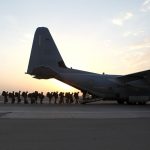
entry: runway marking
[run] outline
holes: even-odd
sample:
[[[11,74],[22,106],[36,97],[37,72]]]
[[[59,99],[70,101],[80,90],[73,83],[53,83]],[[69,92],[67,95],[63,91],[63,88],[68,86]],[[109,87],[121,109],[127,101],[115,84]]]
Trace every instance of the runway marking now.
[[[114,118],[150,118],[150,111],[128,111],[120,112],[118,111],[114,112],[74,112],[76,111],[71,112],[67,112],[59,111],[61,112],[49,111],[20,111],[6,112],[2,112],[1,110],[0,115],[1,113],[0,118],[9,118],[14,119],[12,118],[25,119],[57,119],[61,118],[66,119],[80,118],[85,119],[89,118],[90,119],[97,119]]]
[[[64,105],[49,105],[51,106],[43,105],[38,106],[36,105],[28,105],[30,106],[24,105],[0,105],[0,118],[8,118],[12,119],[16,118],[21,119],[60,119],[58,118],[67,119],[76,119],[80,118],[85,119],[96,119],[115,118],[150,118],[150,107],[148,106],[135,106],[119,105],[81,105],[75,106],[77,105],[72,105],[68,106]]]
[[[0,112],[0,118],[10,113],[12,112]]]

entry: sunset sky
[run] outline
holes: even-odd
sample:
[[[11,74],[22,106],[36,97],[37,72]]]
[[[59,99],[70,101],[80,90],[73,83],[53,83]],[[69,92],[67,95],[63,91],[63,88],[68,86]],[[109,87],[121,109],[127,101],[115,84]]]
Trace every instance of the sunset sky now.
[[[74,68],[97,73],[118,74],[122,75],[150,69],[150,0],[32,0],[28,1],[22,0],[4,0],[0,2],[0,68],[1,72],[0,79],[0,92],[4,90],[11,91],[25,90],[30,91],[35,91],[35,90],[47,92],[48,91],[73,91],[76,90],[58,81],[52,79],[48,80],[39,80],[35,79],[30,76],[25,74],[28,64],[34,33],[37,27],[43,26],[49,28],[50,31],[63,58],[66,65]]]

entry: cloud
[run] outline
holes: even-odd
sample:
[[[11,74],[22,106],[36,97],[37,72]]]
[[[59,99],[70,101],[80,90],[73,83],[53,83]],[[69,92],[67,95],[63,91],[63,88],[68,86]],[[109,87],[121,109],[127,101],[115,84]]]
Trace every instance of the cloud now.
[[[124,23],[125,22],[130,19],[134,16],[133,13],[129,12],[127,12],[123,15],[120,15],[120,16],[113,19],[112,18],[112,23],[119,26],[122,26]]]
[[[123,53],[122,60],[121,59],[122,66],[124,69],[124,71],[131,72],[140,71],[149,69],[150,59],[149,60],[150,55],[150,51],[149,50],[143,51],[138,50],[136,51],[132,51],[128,53],[126,52],[127,53]]]
[[[150,59],[149,60],[150,56],[150,38],[147,37],[146,39],[142,39],[141,42],[139,38],[137,38],[138,42],[133,43],[123,48],[123,50],[122,54],[123,58],[122,59],[124,63],[127,67],[127,70],[129,67],[129,70],[134,72],[135,70],[138,71],[142,70],[149,69]],[[136,36],[134,35],[139,36],[135,34],[137,32],[128,32],[127,31],[126,36]],[[142,33],[141,34],[139,30],[139,35],[143,34]],[[142,29],[141,32],[143,32]]]
[[[144,30],[141,30],[137,31],[128,31],[123,33],[123,37],[136,36],[138,36],[144,33]]]
[[[146,41],[136,44],[130,46],[129,49],[132,50],[150,50],[150,40],[148,41],[147,39]]]
[[[143,40],[139,42],[131,44],[131,45],[124,47],[123,48],[120,52],[119,54],[118,52],[118,59],[120,59],[122,59],[118,61],[120,61],[120,63],[124,69],[125,72],[123,73],[131,72],[140,71],[149,69],[150,63],[150,40],[149,38],[144,40]]]
[[[133,70],[145,70],[149,69],[150,59],[149,60],[150,55],[150,51],[148,50],[142,51],[138,50],[140,51],[134,51],[130,53],[127,55],[126,56],[126,64],[129,64],[128,68],[129,66],[132,70],[133,67]]]
[[[143,4],[142,3],[141,11],[144,12],[150,11],[150,0],[145,0]]]

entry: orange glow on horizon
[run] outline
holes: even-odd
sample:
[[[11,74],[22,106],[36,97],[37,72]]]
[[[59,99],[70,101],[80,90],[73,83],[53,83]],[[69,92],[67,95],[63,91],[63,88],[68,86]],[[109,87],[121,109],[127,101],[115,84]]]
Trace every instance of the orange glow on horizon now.
[[[55,79],[43,80],[34,79],[30,77],[28,78],[28,82],[24,83],[24,85],[23,89],[27,89],[27,91],[31,92],[35,91],[39,91],[39,92],[41,91],[45,93],[50,92],[58,91],[59,92],[76,92],[79,90],[77,89],[76,89],[66,84]],[[33,84],[30,84],[31,83]]]

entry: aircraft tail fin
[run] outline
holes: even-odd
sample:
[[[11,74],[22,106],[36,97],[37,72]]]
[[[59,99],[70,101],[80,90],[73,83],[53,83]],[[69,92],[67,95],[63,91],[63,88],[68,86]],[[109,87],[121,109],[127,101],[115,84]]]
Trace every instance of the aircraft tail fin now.
[[[48,29],[44,27],[38,27],[36,31],[34,37],[32,48],[30,56],[29,64],[28,65],[27,74],[33,75],[36,78],[45,78],[45,79],[53,77],[56,73],[59,68],[67,68],[60,54]]]

